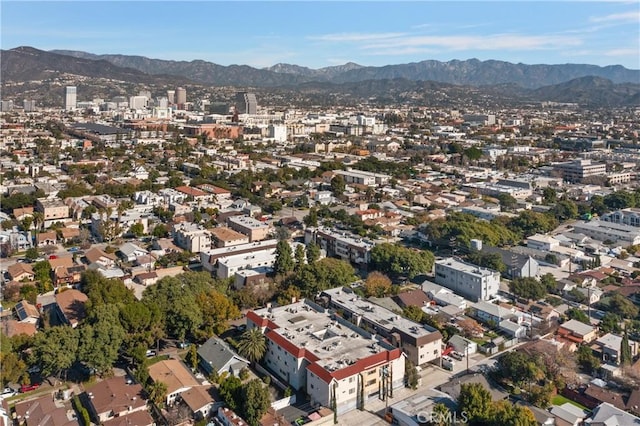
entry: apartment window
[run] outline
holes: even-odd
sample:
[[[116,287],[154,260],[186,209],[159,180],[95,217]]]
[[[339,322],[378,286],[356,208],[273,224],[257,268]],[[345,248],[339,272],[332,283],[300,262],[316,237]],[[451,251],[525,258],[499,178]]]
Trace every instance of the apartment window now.
[[[310,388],[313,389],[314,389],[314,385],[312,384],[310,384]]]
[[[437,355],[438,354],[438,350],[436,350],[438,349],[434,350],[434,355]]]
[[[369,386],[374,384],[378,381],[377,380],[375,377],[374,379],[372,379],[366,382],[366,386]]]
[[[420,359],[423,359],[424,358],[424,354],[422,354],[421,356],[420,354]]]
[[[351,388],[350,390],[349,388],[349,393],[350,395],[355,393],[356,389],[355,388]]]
[[[354,381],[354,377],[350,377],[349,379],[349,383],[352,383]]]

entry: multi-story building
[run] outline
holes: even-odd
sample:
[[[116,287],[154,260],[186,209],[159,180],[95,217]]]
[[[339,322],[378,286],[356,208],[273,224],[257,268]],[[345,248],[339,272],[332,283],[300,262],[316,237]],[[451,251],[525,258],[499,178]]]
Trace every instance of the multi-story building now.
[[[174,243],[178,246],[193,253],[198,253],[211,248],[212,244],[211,233],[195,223],[183,223],[185,222],[174,225],[173,232]]]
[[[252,252],[251,254],[240,254],[222,257],[218,259],[217,265],[216,276],[219,278],[224,279],[232,277],[238,272],[242,270],[248,270],[262,268],[272,268],[276,259],[276,252],[275,248],[270,248],[259,251]]]
[[[248,256],[268,250],[275,251],[277,244],[277,240],[273,239],[251,243],[241,244],[227,247],[217,248],[201,251],[200,258],[204,269],[209,272],[213,272],[217,269],[219,260],[225,258],[229,258],[233,256]]]
[[[314,242],[327,252],[327,256],[334,256],[357,264],[364,265],[368,264],[370,260],[370,252],[374,246],[373,242],[345,232],[340,232],[326,228],[321,227],[317,228],[307,228],[305,231],[305,243]]]
[[[369,172],[357,170],[335,170],[334,173],[342,176],[347,184],[358,184],[362,185],[371,186],[380,185],[380,186],[388,184],[392,176],[384,174]]]
[[[249,243],[249,237],[246,235],[225,227],[218,227],[210,230],[213,238],[213,245],[218,248],[227,247],[243,244]]]
[[[436,283],[452,290],[456,293],[466,298],[476,302],[482,300],[489,300],[496,296],[498,292],[500,284],[500,272],[484,268],[472,264],[463,262],[454,258],[446,258],[435,261],[435,279]]]
[[[588,222],[578,222],[573,225],[575,233],[581,233],[589,237],[599,241],[609,241],[615,244],[626,246],[640,244],[640,229],[635,226],[604,221],[605,220],[592,220]]]
[[[392,397],[394,390],[404,386],[405,358],[401,350],[312,302],[305,300],[289,305],[252,311],[247,314],[247,329],[259,328],[266,336],[267,346],[264,361],[268,369],[279,378],[296,390],[305,390],[313,403],[335,408],[338,415],[357,408],[366,408],[368,401]]]
[[[175,92],[175,102],[178,106],[179,107],[183,107],[187,100],[187,96],[186,89],[182,88],[183,87],[178,87]]]
[[[235,105],[235,109],[238,114],[250,114],[254,115],[257,114],[258,102],[255,94],[247,92],[238,92],[236,95]]]
[[[594,163],[589,159],[580,159],[568,162],[558,163],[553,165],[555,171],[559,172],[565,181],[576,183],[580,182],[589,177],[606,175],[606,163]]]
[[[229,228],[248,236],[250,242],[260,241],[266,239],[269,233],[270,229],[269,225],[251,217],[247,216],[232,216],[227,219],[227,224]]]
[[[373,304],[359,297],[351,290],[345,287],[326,290],[321,293],[321,297],[326,299],[327,307],[339,310],[344,318],[361,328],[376,335],[381,335],[393,345],[402,349],[407,358],[416,365],[422,365],[439,361],[442,349],[442,336],[440,332],[432,327],[420,324],[407,319],[388,309]]]
[[[61,200],[56,199],[38,198],[36,204],[36,210],[43,213],[43,217],[45,222],[52,221],[69,218],[69,207]]]
[[[628,208],[604,214],[600,217],[600,220],[607,222],[632,226],[636,227],[640,227],[640,208]]]
[[[77,90],[76,86],[68,86],[66,87],[65,88],[65,110],[69,111],[74,110],[76,109],[77,101]]]

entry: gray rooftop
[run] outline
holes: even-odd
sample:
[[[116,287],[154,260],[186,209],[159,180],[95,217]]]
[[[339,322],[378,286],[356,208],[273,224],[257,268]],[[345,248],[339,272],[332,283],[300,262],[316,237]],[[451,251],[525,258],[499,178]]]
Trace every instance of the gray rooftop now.
[[[198,354],[203,360],[211,365],[213,370],[218,371],[226,365],[231,360],[235,357],[238,360],[249,364],[249,361],[236,354],[221,338],[213,337],[209,339],[197,349]]]

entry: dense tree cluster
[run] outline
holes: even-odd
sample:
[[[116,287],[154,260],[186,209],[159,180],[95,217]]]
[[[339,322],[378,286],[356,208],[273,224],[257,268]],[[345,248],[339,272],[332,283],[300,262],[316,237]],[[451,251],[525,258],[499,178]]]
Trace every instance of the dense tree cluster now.
[[[435,260],[433,255],[430,251],[413,249],[390,243],[382,243],[374,246],[371,252],[371,268],[377,270],[394,277],[399,277],[403,276],[410,279],[417,275],[431,272]]]
[[[534,426],[538,424],[532,411],[528,408],[520,405],[516,405],[508,401],[492,401],[491,393],[479,383],[471,383],[467,384],[462,384],[458,398],[458,411],[461,417],[466,419],[470,425],[513,426]],[[442,418],[447,417],[441,415]]]

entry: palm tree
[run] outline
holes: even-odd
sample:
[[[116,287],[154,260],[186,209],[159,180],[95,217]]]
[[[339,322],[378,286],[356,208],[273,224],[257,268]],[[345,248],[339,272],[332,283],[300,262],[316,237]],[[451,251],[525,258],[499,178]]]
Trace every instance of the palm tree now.
[[[259,328],[252,328],[252,329],[245,331],[240,338],[238,345],[238,353],[254,364],[262,359],[266,351],[266,341],[264,336]]]

